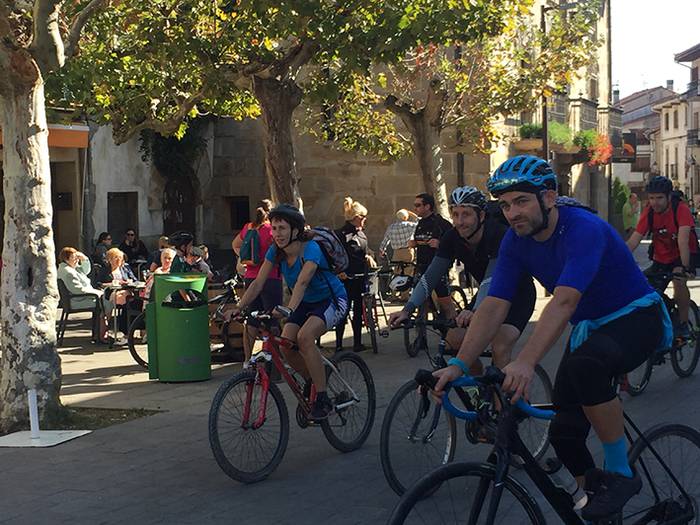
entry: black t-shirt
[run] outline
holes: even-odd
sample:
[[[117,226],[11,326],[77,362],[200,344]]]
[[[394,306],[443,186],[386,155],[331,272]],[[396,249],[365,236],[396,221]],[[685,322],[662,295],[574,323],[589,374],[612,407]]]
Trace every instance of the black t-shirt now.
[[[481,283],[483,279],[490,260],[497,258],[501,241],[509,228],[496,219],[487,218],[484,223],[482,238],[474,251],[460,235],[456,228],[452,228],[442,236],[436,256],[454,261],[458,260],[464,265],[465,269],[477,282]]]
[[[345,273],[352,274],[360,274],[365,272],[366,268],[366,257],[368,249],[368,241],[366,235],[363,230],[358,230],[353,224],[346,222],[344,226],[335,232],[343,244],[349,256],[349,266]]]
[[[445,233],[452,229],[452,224],[435,212],[429,216],[419,220],[414,235],[415,241],[428,241],[433,238],[437,239],[441,239]],[[422,272],[430,263],[435,255],[437,250],[427,245],[418,245],[416,249],[416,264]]]

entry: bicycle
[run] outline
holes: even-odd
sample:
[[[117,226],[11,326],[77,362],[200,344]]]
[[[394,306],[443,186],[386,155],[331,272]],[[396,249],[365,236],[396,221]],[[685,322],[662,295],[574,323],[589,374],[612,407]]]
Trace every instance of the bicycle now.
[[[653,355],[638,368],[627,374],[624,383],[625,389],[630,395],[635,396],[641,394],[649,384],[654,366],[662,366],[668,357],[674,371],[679,378],[686,378],[692,375],[698,363],[700,356],[700,312],[695,302],[691,300],[689,309],[688,322],[690,330],[690,338],[677,337],[674,333],[673,346],[662,352],[658,352]],[[686,277],[681,274],[674,274],[670,272],[647,273],[648,281],[662,297],[669,313],[674,330],[679,326],[680,322],[677,303],[664,292],[674,277]]]
[[[239,282],[238,275],[224,282],[224,292],[208,300],[209,305],[217,304],[217,308],[209,314],[209,324],[217,327],[216,334],[209,335],[212,345],[223,345],[213,349],[220,353],[232,350],[231,342],[229,338],[229,323],[220,321],[221,315],[227,306],[237,304],[239,298],[235,289]],[[137,364],[148,370],[148,344],[145,309],[140,314],[135,317],[129,326],[127,333],[127,345],[130,353]]]
[[[370,335],[371,344],[373,353],[378,354],[378,335],[385,339],[389,334],[387,330],[378,328],[379,308],[381,308],[385,322],[388,324],[383,298],[377,292],[376,280],[380,270],[375,270],[357,274],[348,274],[347,279],[362,279],[363,283],[362,304],[362,323],[367,329]]]
[[[269,324],[273,317],[268,313],[253,312],[242,315],[245,320],[255,319],[260,322],[260,331],[263,342],[262,350],[251,356],[250,368],[235,375],[221,385],[213,398],[208,421],[209,442],[216,462],[229,477],[243,483],[254,483],[266,478],[279,466],[287,448],[290,426],[287,406],[281,391],[270,379],[269,366],[274,367],[289,386],[298,403],[295,421],[302,429],[319,425],[330,445],[342,452],[349,452],[360,448],[369,435],[373,425],[376,407],[376,394],[371,372],[363,360],[353,352],[338,352],[330,359],[322,356],[327,372],[327,391],[334,408],[329,418],[317,423],[310,419],[311,410],[317,393],[313,384],[305,393],[305,382],[282,358],[281,348],[297,352],[296,343],[272,333]]]
[[[457,422],[451,413],[443,411],[440,404],[431,405],[427,388],[420,388],[415,380],[411,379],[400,387],[389,403],[383,421],[380,437],[380,458],[385,478],[396,494],[401,495],[418,479],[436,467],[453,461],[456,453],[457,443]],[[526,445],[536,459],[542,458],[549,446],[548,431],[549,423],[530,419],[526,424]],[[423,323],[429,328],[439,332],[440,338],[437,353],[434,357],[427,353],[433,370],[447,367],[445,356],[448,344],[445,338],[448,330],[455,327],[455,321],[436,320],[430,321],[412,320],[408,323]],[[552,403],[552,387],[550,379],[544,369],[538,365],[535,369],[535,377],[532,384],[530,398],[540,403]],[[489,443],[494,429],[483,425],[477,421],[467,423],[464,428],[467,441],[472,444]],[[460,400],[468,410],[475,410],[482,401],[475,390],[467,392],[460,388],[455,388]],[[492,350],[486,350],[481,357],[492,359]]]
[[[585,524],[574,508],[583,507],[580,500],[577,505],[569,491],[556,485],[550,476],[557,473],[555,468],[545,470],[531,455],[518,433],[519,423],[528,418],[552,419],[555,414],[551,405],[530,405],[522,400],[513,405],[499,387],[504,377],[501,371],[492,367],[481,377],[461,377],[447,387],[475,387],[497,397],[503,407],[496,413],[491,406],[484,406],[476,411],[462,411],[454,406],[446,393],[443,397],[444,408],[459,419],[497,421],[498,429],[494,450],[486,463],[460,462],[441,466],[424,476],[403,495],[388,521],[389,525],[425,523],[467,523],[471,524],[522,523],[545,524],[545,519],[538,502],[523,484],[509,474],[510,458],[514,454],[522,458],[524,471],[563,522],[570,525]],[[618,525],[624,523],[645,524],[652,523],[665,525],[696,523],[700,515],[697,502],[700,495],[700,486],[695,479],[681,479],[680,470],[689,466],[693,477],[700,461],[700,433],[684,424],[657,425],[645,433],[641,432],[628,415],[624,414],[626,423],[625,434],[631,445],[628,458],[643,480],[643,490],[629,501],[621,513],[595,522],[599,525]],[[426,388],[434,387],[435,379],[429,371],[419,371],[417,381]],[[637,437],[633,439],[630,427]]]

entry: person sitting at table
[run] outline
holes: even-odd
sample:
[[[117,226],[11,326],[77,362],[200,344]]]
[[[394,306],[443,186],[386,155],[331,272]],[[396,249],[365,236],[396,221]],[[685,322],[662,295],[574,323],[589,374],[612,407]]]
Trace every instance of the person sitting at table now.
[[[96,343],[101,341],[100,327],[102,291],[93,287],[88,276],[91,269],[91,263],[86,255],[71,247],[64,247],[59,254],[59,264],[56,276],[64,283],[70,294],[90,294],[95,297],[81,297],[71,299],[71,308],[78,309],[93,308],[92,317],[92,342]]]
[[[191,267],[191,271],[206,274],[208,279],[211,280],[214,276],[208,264],[205,262],[204,257],[205,253],[201,246],[193,246],[185,258],[187,264]]]
[[[119,245],[119,249],[125,254],[126,261],[132,264],[136,261],[146,261],[149,255],[148,251],[144,243],[136,235],[135,229],[130,228],[126,231],[124,241]]]
[[[169,239],[167,236],[160,236],[158,242],[158,249],[154,250],[150,255],[148,260],[149,264],[149,268],[148,268],[151,273],[155,271],[161,264],[161,257],[162,251],[170,246]]]
[[[98,237],[92,257],[92,261],[104,267],[108,266],[107,265],[106,257],[106,253],[112,246],[112,235],[108,232],[101,232]]]
[[[114,284],[124,285],[137,280],[129,265],[125,263],[125,254],[118,248],[112,248],[106,252],[106,257],[108,265],[101,273],[100,282],[107,284],[105,285]],[[125,306],[133,297],[133,292],[128,289],[121,289],[119,290],[108,290],[104,296],[104,302],[105,312],[109,317],[117,306]],[[119,320],[119,327],[121,331],[126,332],[126,309],[122,307],[122,313]]]
[[[161,265],[154,270],[148,278],[145,286],[143,296],[145,300],[149,299],[154,280],[154,274],[165,274],[169,273],[174,258],[176,254],[175,250],[171,248],[166,248],[161,251],[160,257]]]

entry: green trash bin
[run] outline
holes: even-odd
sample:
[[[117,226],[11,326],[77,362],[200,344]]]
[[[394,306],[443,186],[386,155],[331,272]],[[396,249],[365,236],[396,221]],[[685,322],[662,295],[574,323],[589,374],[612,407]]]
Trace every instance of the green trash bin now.
[[[211,357],[209,339],[208,312],[206,275],[196,274],[155,274],[151,300],[146,307],[146,315],[148,339],[149,378],[167,382],[176,382],[199,381],[211,379]]]

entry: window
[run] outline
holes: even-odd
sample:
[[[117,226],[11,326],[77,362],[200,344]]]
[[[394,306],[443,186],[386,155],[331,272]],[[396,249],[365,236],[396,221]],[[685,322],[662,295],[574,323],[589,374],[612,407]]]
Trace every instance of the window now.
[[[668,112],[665,112],[664,115],[664,128],[667,132],[669,129],[669,116]]]
[[[678,110],[676,109],[674,109],[673,114],[673,123],[674,129],[678,129],[679,125],[678,116]]]
[[[229,204],[230,226],[231,230],[237,231],[242,229],[243,226],[250,221],[250,211],[249,196],[234,196],[227,198]]]

